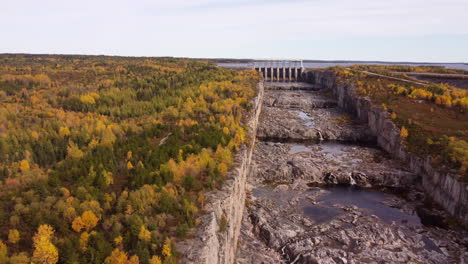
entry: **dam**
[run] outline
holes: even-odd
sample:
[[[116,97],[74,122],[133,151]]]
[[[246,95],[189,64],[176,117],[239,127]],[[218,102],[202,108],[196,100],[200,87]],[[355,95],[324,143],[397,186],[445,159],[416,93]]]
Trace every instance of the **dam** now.
[[[267,61],[255,62],[253,68],[262,76],[265,81],[270,81],[293,82],[291,81],[298,82],[301,78],[302,74],[305,70],[302,60],[271,60]]]

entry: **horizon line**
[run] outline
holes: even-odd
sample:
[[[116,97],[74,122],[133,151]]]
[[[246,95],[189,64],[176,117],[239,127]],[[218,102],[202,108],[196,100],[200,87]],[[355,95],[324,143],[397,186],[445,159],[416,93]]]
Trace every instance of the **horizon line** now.
[[[0,53],[0,56],[9,55],[23,55],[46,56],[89,56],[100,57],[98,56],[107,57],[117,57],[140,58],[173,58],[201,60],[215,60],[250,61],[254,62],[257,61],[278,60],[277,58],[254,58],[214,57],[200,57],[178,56],[170,56],[172,55],[165,56],[143,55],[119,55],[99,54],[59,53],[21,53],[23,52],[15,53],[10,53]],[[301,60],[304,62],[308,62],[325,63],[329,62],[334,63],[380,63],[403,64],[468,64],[468,62],[440,62],[408,61],[374,60],[363,60],[359,59],[353,60],[327,59],[316,59],[294,58],[281,58],[280,60]]]

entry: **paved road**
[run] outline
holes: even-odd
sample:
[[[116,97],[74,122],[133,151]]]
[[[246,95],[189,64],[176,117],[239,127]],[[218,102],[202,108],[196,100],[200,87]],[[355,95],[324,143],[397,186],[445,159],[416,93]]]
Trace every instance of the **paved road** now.
[[[457,78],[468,79],[468,74],[452,74],[434,73],[429,73],[411,72],[394,72],[392,73],[399,74],[405,74],[409,76],[423,76],[432,77],[449,78]]]
[[[427,86],[429,84],[415,81],[413,81],[401,78],[388,76],[386,75],[379,74],[367,71],[361,71],[359,72],[365,73],[371,75],[382,77],[384,78],[396,80],[404,82],[413,83],[415,84]]]

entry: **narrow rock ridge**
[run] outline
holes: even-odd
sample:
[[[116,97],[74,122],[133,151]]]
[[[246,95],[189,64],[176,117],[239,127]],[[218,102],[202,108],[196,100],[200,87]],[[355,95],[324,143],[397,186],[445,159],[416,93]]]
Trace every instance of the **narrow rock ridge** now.
[[[229,172],[227,179],[220,190],[213,191],[207,194],[207,201],[204,209],[205,214],[198,219],[200,222],[193,234],[193,238],[182,241],[177,244],[177,249],[183,257],[179,263],[204,263],[211,264],[224,263],[222,264],[234,263],[236,250],[245,206],[246,180],[250,170],[255,141],[251,140],[247,146],[242,146],[236,154],[234,160],[234,166]],[[252,101],[253,108],[247,123],[249,129],[248,134],[254,139],[256,132],[263,99],[264,90],[263,81],[257,85],[257,95]]]

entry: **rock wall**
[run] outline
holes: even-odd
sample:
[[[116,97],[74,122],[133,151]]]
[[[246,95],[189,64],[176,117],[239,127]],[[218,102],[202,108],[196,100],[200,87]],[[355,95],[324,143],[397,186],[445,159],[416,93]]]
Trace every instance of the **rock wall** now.
[[[442,173],[431,166],[431,157],[419,157],[408,152],[401,141],[399,128],[391,121],[390,114],[380,107],[376,106],[372,106],[370,99],[366,97],[363,98],[358,96],[353,85],[346,83],[338,83],[333,71],[309,71],[305,73],[303,77],[306,81],[315,85],[322,85],[332,90],[337,98],[339,106],[357,117],[359,120],[367,123],[373,135],[377,137],[378,145],[394,157],[404,161],[408,164],[411,171],[421,176],[421,183],[426,193],[447,211],[458,219],[466,226],[468,226],[468,184],[457,180],[457,176],[449,173]]]
[[[186,240],[177,244],[177,250],[184,256],[180,263],[186,263],[229,264],[234,263],[238,240],[245,203],[246,189],[246,184],[255,143],[255,137],[264,94],[264,86],[262,81],[257,87],[257,96],[252,100],[253,109],[248,118],[249,135],[251,139],[249,144],[242,146],[235,156],[234,163],[234,168],[230,170],[227,179],[220,190],[213,191],[207,194],[207,204],[204,209],[205,214],[198,219],[200,223],[195,232],[193,239]]]

